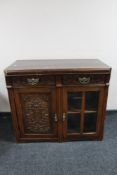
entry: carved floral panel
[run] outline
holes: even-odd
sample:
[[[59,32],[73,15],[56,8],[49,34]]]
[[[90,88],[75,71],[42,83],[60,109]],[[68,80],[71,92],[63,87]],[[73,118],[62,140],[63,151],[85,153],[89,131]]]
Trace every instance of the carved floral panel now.
[[[25,132],[30,133],[45,134],[50,133],[52,128],[51,127],[51,119],[49,115],[49,100],[50,94],[46,93],[35,93],[31,94],[22,94],[21,96],[21,100],[23,101],[22,105],[23,103],[24,120],[24,126]]]

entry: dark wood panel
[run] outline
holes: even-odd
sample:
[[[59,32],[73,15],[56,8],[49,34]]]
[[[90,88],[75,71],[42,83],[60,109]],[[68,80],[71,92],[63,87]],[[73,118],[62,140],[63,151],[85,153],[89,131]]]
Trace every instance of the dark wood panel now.
[[[5,74],[8,75],[17,74],[28,73],[32,73],[53,72],[62,72],[69,71],[67,72],[82,71],[103,71],[108,72],[112,69],[111,68],[101,61],[97,59],[63,59],[59,60],[55,59],[57,60],[18,60],[12,64],[12,65],[5,69]]]

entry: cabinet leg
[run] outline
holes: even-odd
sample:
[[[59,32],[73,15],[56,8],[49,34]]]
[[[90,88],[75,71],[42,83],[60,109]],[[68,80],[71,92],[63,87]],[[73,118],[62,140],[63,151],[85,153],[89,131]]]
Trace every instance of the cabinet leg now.
[[[103,134],[99,136],[98,139],[100,141],[104,140],[103,139]]]

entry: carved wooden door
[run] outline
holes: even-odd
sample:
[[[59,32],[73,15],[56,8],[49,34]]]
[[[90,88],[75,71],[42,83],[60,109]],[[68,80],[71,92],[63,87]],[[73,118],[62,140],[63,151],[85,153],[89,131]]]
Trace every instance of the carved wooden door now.
[[[27,88],[16,89],[14,90],[16,107],[17,111],[17,117],[19,125],[20,132],[21,134],[21,138],[32,140],[39,139],[39,140],[54,139],[56,140],[57,138],[58,133],[57,132],[57,123],[56,104],[56,97],[55,88],[49,87],[51,88],[46,88],[42,87],[44,88],[35,88],[25,89]]]
[[[64,101],[63,112],[63,129],[64,139],[69,139],[88,138],[95,138],[99,136],[99,132],[101,129],[101,124],[102,112],[104,93],[104,88],[102,87],[78,87],[65,87],[63,91],[64,96],[63,101]]]

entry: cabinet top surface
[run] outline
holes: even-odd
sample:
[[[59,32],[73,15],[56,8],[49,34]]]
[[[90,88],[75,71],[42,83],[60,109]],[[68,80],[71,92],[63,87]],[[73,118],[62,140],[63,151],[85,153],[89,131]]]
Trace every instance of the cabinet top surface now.
[[[110,71],[111,68],[109,66],[97,59],[57,59],[55,60],[16,60],[15,62],[5,69],[5,73],[8,74],[22,73],[39,72],[50,71],[54,72],[71,71]]]

